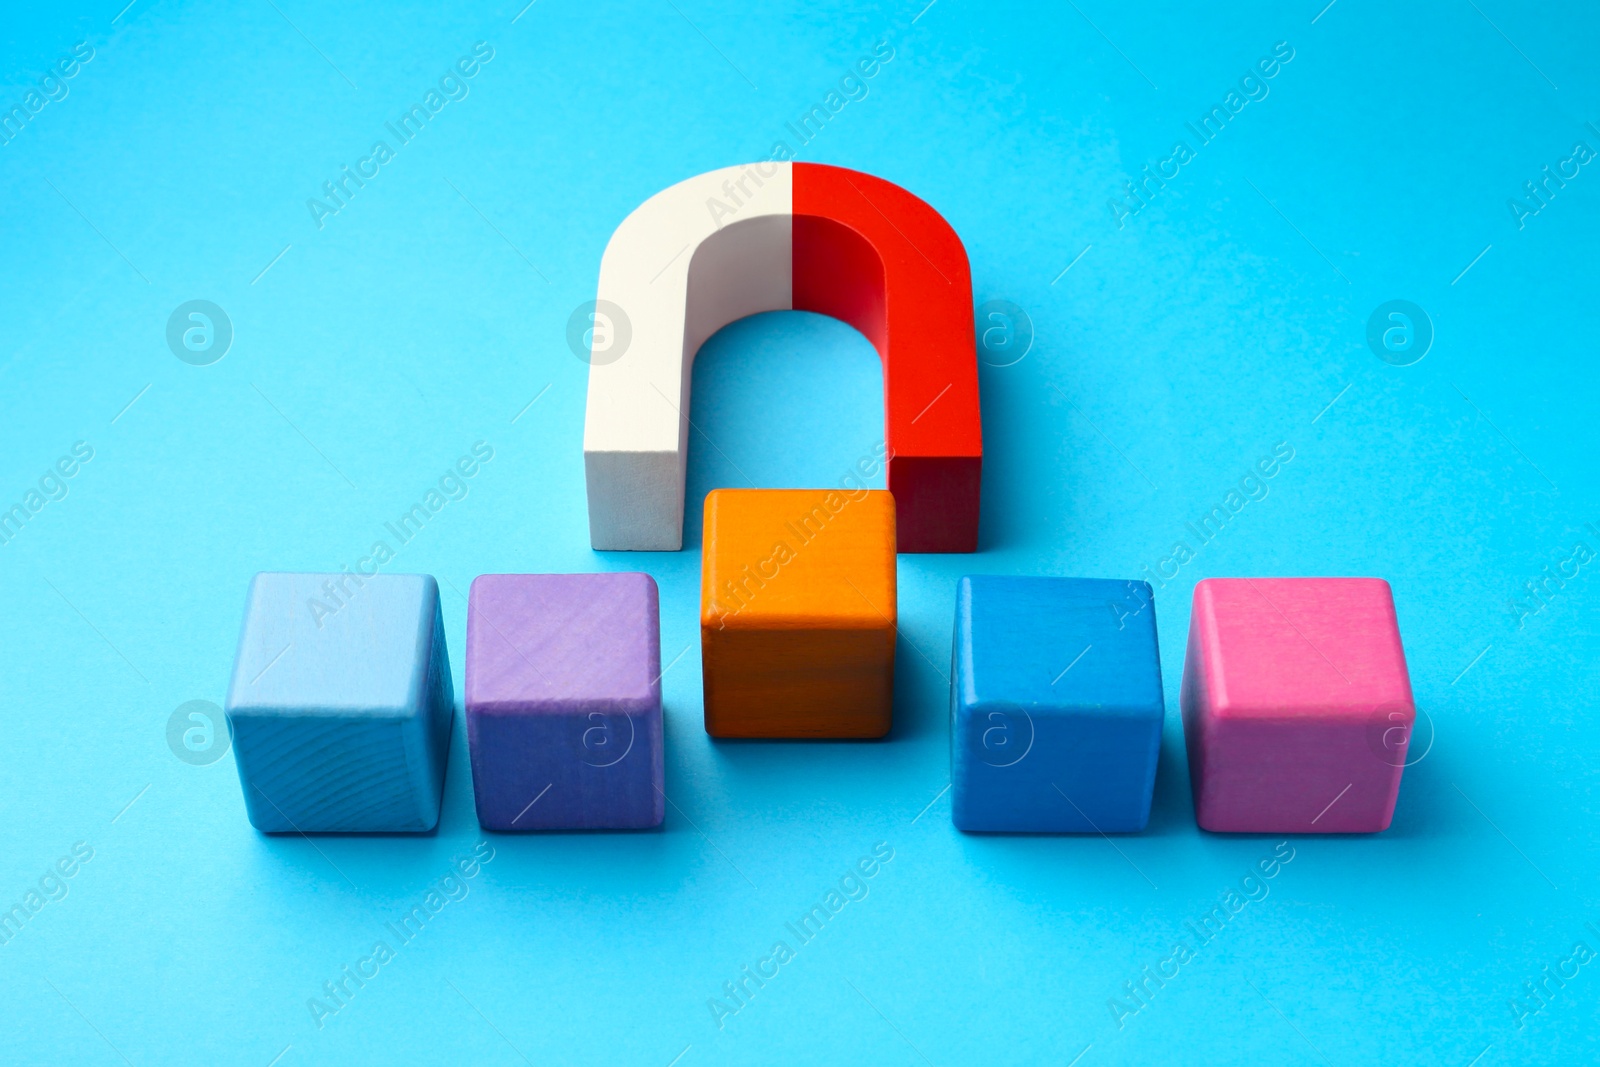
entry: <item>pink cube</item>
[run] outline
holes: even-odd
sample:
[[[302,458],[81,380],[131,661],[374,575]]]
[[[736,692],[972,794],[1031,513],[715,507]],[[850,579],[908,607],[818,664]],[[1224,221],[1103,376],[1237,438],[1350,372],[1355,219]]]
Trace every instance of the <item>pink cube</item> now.
[[[1180,699],[1198,824],[1209,831],[1271,833],[1357,833],[1387,830],[1392,818],[1415,710],[1390,587],[1376,578],[1294,578],[1290,579],[1206,579],[1196,585]]]

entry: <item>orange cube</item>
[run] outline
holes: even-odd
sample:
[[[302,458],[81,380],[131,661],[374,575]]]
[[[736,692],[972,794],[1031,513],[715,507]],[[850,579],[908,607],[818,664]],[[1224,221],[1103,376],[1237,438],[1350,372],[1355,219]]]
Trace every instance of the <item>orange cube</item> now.
[[[813,738],[873,738],[885,736],[891,727],[896,626],[896,531],[894,498],[883,490],[721,490],[712,491],[705,499],[701,626],[706,731],[716,737]]]

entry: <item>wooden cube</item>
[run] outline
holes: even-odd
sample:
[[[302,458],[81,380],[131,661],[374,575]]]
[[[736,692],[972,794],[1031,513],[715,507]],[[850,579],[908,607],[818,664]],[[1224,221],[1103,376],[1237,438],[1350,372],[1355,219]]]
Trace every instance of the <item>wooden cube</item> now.
[[[967,576],[958,582],[951,695],[951,816],[958,829],[974,831],[1105,833],[1142,831],[1148,822],[1164,717],[1164,701],[1152,589],[1146,582],[1063,577]]]
[[[438,823],[453,713],[453,690],[437,584],[432,576],[399,574],[359,577],[349,571],[335,574],[261,573],[252,582],[226,707],[250,823],[263,832],[427,832]]]
[[[1206,830],[1253,833],[1354,833],[1382,831],[1391,824],[1415,711],[1389,583],[1375,578],[1205,579],[1195,587],[1181,701],[1197,822]]]
[[[644,573],[496,574],[478,576],[469,593],[465,675],[465,705],[476,808],[481,827],[494,831],[640,829],[661,826],[664,814],[659,598],[655,579]]]
[[[715,490],[705,498],[701,625],[706,732],[717,737],[813,738],[873,738],[885,735],[891,727],[896,633],[896,532],[894,499],[886,490]]]

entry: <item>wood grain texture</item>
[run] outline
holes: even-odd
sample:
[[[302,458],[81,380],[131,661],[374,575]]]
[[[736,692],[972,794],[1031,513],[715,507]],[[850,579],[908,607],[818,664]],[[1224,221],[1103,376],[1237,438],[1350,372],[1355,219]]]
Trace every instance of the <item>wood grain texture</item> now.
[[[964,831],[1109,833],[1143,831],[1148,821],[1165,714],[1153,595],[1146,582],[1062,577],[968,576],[958,582],[951,702],[951,790],[953,823]]]
[[[382,575],[360,578],[347,574],[261,573],[252,582],[226,707],[249,820],[263,832],[424,832],[437,825],[453,711],[453,691],[437,583],[428,575]]]
[[[1210,831],[1273,833],[1346,833],[1383,831],[1391,822],[1416,711],[1390,587],[1376,578],[1205,579],[1195,588],[1181,699],[1197,822]]]
[[[715,490],[706,497],[701,616],[706,731],[716,737],[867,738],[884,736],[891,727],[896,629],[895,515],[893,498],[887,491],[773,490]]]
[[[655,579],[643,573],[543,575],[511,574],[482,575],[474,581],[469,594],[466,663],[466,715],[476,808],[480,826],[497,831],[635,829],[658,827],[664,818],[664,794],[659,602]]]

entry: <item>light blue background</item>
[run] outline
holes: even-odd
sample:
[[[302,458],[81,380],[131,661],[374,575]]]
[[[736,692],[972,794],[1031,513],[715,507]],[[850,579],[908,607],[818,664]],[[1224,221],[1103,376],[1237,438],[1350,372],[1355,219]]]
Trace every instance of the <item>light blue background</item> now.
[[[1592,162],[1519,231],[1506,202],[1581,139],[1600,150],[1599,19],[1580,5],[1312,3],[1207,5],[857,4],[579,3],[321,6],[298,0],[110,3],[73,15],[35,5],[0,19],[0,101],[9,108],[46,66],[87,38],[97,55],[0,153],[0,505],[10,506],[79,439],[96,455],[1,553],[0,906],[10,907],[80,840],[95,854],[0,952],[6,1062],[284,1064],[1147,1063],[1575,1063],[1596,1059],[1600,967],[1591,964],[1518,1028],[1509,1001],[1582,939],[1600,950],[1594,787],[1597,581],[1592,563],[1520,626],[1506,604],[1581,541],[1598,549],[1594,279],[1600,179]],[[981,553],[902,557],[897,726],[883,744],[714,744],[702,733],[696,632],[699,520],[681,554],[593,554],[587,544],[580,445],[586,368],[565,346],[567,316],[594,292],[601,248],[626,211],[673,180],[761,155],[881,37],[897,54],[800,156],[872,171],[941,209],[968,245],[977,301],[1007,299],[1028,310],[1038,337],[1025,360],[981,371],[987,437]],[[459,721],[439,833],[421,838],[265,839],[248,827],[231,759],[194,768],[168,750],[165,722],[184,700],[222,701],[250,575],[351,564],[477,440],[496,455],[388,568],[437,575],[459,685],[467,585],[477,573],[645,568],[661,584],[665,674],[668,816],[661,834],[493,837],[494,860],[319,1031],[306,1005],[479,842]],[[1192,584],[1206,575],[1376,574],[1392,581],[1417,698],[1436,740],[1405,777],[1392,830],[1378,837],[1296,839],[1293,861],[1120,1030],[1107,1005],[1277,842],[1204,835],[1194,827],[1176,705]],[[969,571],[1140,577],[1278,441],[1296,457],[1157,597],[1169,713],[1149,832],[1120,838],[965,838],[949,826],[945,708],[954,580]],[[792,313],[738,323],[708,343],[696,372],[689,511],[711,487],[831,485],[881,437],[879,367],[865,339],[839,324]],[[304,203],[480,39],[497,50],[470,87],[320,231]],[[869,887],[719,1031],[706,1005],[878,841],[895,851]],[[1145,162],[1157,160],[1279,40],[1296,56],[1148,207],[1118,228],[1106,203]],[[163,339],[169,313],[191,298],[217,301],[236,329],[231,352],[209,368],[180,363]],[[1396,297],[1427,309],[1437,338],[1417,365],[1389,367],[1364,342],[1369,312]]]

